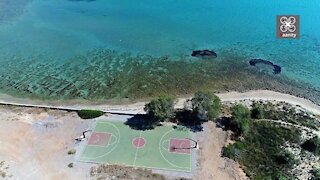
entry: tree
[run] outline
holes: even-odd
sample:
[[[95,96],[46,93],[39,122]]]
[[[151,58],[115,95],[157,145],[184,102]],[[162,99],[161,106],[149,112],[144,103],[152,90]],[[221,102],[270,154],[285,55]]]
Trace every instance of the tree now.
[[[291,168],[295,164],[297,164],[298,160],[296,159],[295,158],[294,154],[293,154],[290,152],[286,150],[284,150],[280,152],[274,155],[276,156],[274,156],[276,163],[280,164],[278,165],[283,165]]]
[[[242,151],[246,149],[245,144],[240,141],[238,141],[234,143],[222,148],[222,155],[223,157],[227,157],[231,159],[236,160],[239,158],[240,158],[241,154]]]
[[[316,137],[315,137],[313,138],[312,138],[308,140],[305,141],[301,146],[303,149],[313,153],[316,155],[320,155],[320,138]]]
[[[251,118],[256,119],[264,119],[265,117],[265,112],[264,107],[261,103],[255,102],[254,102],[252,106],[251,113]]]
[[[236,133],[242,134],[246,132],[249,128],[249,121],[251,118],[251,113],[249,109],[243,105],[242,104],[238,104],[231,107],[232,114],[231,121],[230,125],[238,132]]]
[[[197,117],[202,120],[207,121],[207,120],[216,118],[219,115],[221,106],[221,101],[213,92],[207,91],[197,91],[191,101],[192,103],[192,108],[194,113],[196,113]]]
[[[147,104],[145,105],[144,109],[147,113],[155,122],[162,122],[169,119],[173,118],[175,113],[174,104],[174,100],[172,97],[166,96],[162,96],[160,97],[152,100]]]
[[[320,180],[320,168],[318,169],[312,169],[311,172],[312,175],[311,180]]]

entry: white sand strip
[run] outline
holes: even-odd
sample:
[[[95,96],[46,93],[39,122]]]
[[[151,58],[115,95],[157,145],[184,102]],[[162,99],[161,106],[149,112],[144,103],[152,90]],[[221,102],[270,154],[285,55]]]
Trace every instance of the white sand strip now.
[[[95,109],[110,112],[120,113],[137,114],[141,114],[145,113],[143,109],[146,102],[139,102],[132,104],[118,105],[98,104],[98,105],[83,101],[84,102],[68,101],[55,101],[55,102],[26,99],[19,98],[13,97],[7,95],[1,94],[0,97],[0,104],[4,104],[19,105],[39,107],[56,108],[63,108],[75,110],[86,109]],[[292,95],[266,90],[255,90],[242,93],[237,92],[233,92],[223,93],[217,94],[222,101],[229,101],[252,100],[276,101],[280,102],[281,101],[294,105],[299,106],[307,111],[320,115],[320,107],[309,100],[302,98],[296,97]],[[183,108],[184,103],[188,98],[178,98],[176,105],[176,108]]]
[[[220,94],[217,95],[223,100],[221,101],[236,101],[249,99],[252,100],[256,100],[275,101],[279,101],[277,102],[283,101],[290,104],[294,105],[299,106],[304,109],[315,114],[319,114],[320,116],[320,107],[309,100],[291,95],[272,91],[266,90],[257,90],[253,91],[249,91],[244,93],[232,92]]]

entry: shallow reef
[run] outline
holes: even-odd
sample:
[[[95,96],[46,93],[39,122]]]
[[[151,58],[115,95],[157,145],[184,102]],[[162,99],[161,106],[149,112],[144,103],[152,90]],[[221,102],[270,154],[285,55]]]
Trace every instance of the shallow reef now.
[[[218,58],[214,61],[210,60],[204,60],[200,61],[186,58],[172,59],[166,56],[160,57],[155,57],[148,55],[133,55],[129,53],[121,53],[116,51],[105,49],[97,49],[84,55],[71,58],[62,63],[54,63],[54,61],[41,56],[29,58],[11,57],[2,58],[0,65],[0,76],[2,80],[0,83],[0,88],[2,92],[17,96],[34,98],[57,99],[85,99],[98,101],[102,101],[112,99],[127,99],[134,100],[152,97],[164,94],[183,95],[192,93],[200,89],[210,89],[216,92],[235,91],[243,91],[257,89],[264,89],[273,90],[298,96],[308,98],[314,102],[320,104],[320,91],[311,87],[307,84],[302,84],[291,80],[282,75],[278,76],[271,74],[260,72],[254,68],[247,65],[247,58],[239,57],[227,52],[219,52],[224,54],[223,57]]]

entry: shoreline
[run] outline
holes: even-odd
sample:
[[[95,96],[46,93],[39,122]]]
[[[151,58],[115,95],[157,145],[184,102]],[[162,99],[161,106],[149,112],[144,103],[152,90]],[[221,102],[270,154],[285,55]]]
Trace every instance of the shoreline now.
[[[141,114],[145,113],[143,109],[146,102],[147,101],[143,101],[130,104],[110,105],[112,104],[96,104],[92,101],[68,100],[60,101],[56,101],[34,100],[26,98],[19,98],[4,94],[0,94],[0,104],[5,105],[27,106],[31,107],[50,108],[77,110],[84,109],[93,109],[100,110],[111,113]],[[299,106],[306,111],[310,112],[314,114],[320,115],[320,107],[311,101],[307,99],[298,97],[288,94],[267,90],[253,90],[249,91],[243,92],[238,92],[234,91],[225,93],[215,93],[220,98],[222,102],[234,101],[247,100],[257,100],[285,102],[297,106]],[[183,108],[186,100],[192,98],[191,97],[178,97],[174,108]]]

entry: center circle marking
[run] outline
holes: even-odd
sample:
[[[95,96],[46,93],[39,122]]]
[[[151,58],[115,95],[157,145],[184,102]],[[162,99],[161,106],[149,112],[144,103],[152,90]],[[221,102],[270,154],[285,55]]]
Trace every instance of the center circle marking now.
[[[137,137],[132,140],[132,145],[136,148],[143,148],[145,145],[146,144],[146,140],[144,138],[140,137]]]

